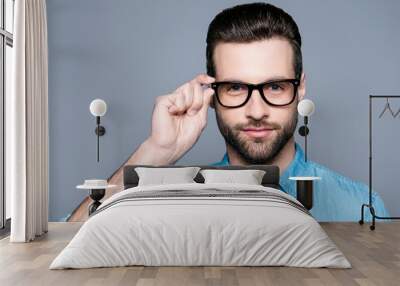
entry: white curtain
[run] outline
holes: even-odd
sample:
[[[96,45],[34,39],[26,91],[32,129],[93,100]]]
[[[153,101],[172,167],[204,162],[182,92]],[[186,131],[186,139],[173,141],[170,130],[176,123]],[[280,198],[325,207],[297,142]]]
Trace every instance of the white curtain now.
[[[28,242],[48,231],[48,61],[46,5],[45,0],[16,0],[14,10],[14,45],[13,50],[14,54],[13,91],[10,98],[6,98],[9,102],[10,107],[6,112],[6,135],[9,143],[6,147],[7,152],[6,159],[8,179],[11,190],[11,231],[10,242]]]

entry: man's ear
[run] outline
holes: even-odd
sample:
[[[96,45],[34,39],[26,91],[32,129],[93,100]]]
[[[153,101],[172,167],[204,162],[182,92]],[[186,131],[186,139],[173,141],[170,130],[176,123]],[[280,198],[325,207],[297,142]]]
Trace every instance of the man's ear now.
[[[304,72],[303,72],[300,79],[300,83],[298,87],[298,100],[300,101],[305,98],[306,92],[306,77]]]

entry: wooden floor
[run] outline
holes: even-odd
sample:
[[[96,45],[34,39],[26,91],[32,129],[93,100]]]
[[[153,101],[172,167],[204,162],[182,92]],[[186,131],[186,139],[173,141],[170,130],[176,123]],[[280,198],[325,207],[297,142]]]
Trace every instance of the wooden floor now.
[[[66,223],[50,223],[49,231],[46,235],[31,243],[9,243],[9,237],[0,241],[0,286],[35,285],[66,285],[70,286],[79,285],[165,285],[169,286],[188,285],[304,285],[400,285],[400,222],[378,223],[376,231],[370,231],[367,225],[360,226],[356,223],[332,223],[322,224],[323,227],[353,265],[353,269],[315,269],[280,267],[131,267],[105,268],[78,270],[48,270],[49,265],[58,253],[62,250],[83,223]]]

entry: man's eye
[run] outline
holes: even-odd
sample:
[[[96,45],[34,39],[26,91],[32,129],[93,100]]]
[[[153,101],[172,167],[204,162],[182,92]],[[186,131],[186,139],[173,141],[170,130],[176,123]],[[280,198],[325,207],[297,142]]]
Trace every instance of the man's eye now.
[[[229,91],[239,91],[243,88],[242,85],[238,84],[232,84],[229,89]]]
[[[273,91],[277,91],[282,90],[282,87],[278,84],[274,83],[270,85],[270,87]]]

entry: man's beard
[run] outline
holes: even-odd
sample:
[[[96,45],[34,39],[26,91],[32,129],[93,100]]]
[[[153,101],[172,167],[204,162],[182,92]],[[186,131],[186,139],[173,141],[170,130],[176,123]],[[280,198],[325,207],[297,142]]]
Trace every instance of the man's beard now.
[[[297,112],[294,112],[288,123],[284,126],[263,120],[257,120],[251,119],[245,124],[238,124],[233,127],[228,126],[220,117],[216,109],[215,111],[218,127],[226,142],[229,145],[237,152],[238,152],[242,159],[249,164],[271,164],[275,158],[294,134],[298,120]],[[240,134],[242,129],[250,126],[259,128],[263,127],[268,128],[274,128],[273,132],[277,133],[275,137],[267,139],[259,138],[250,139],[249,137],[245,138]]]

